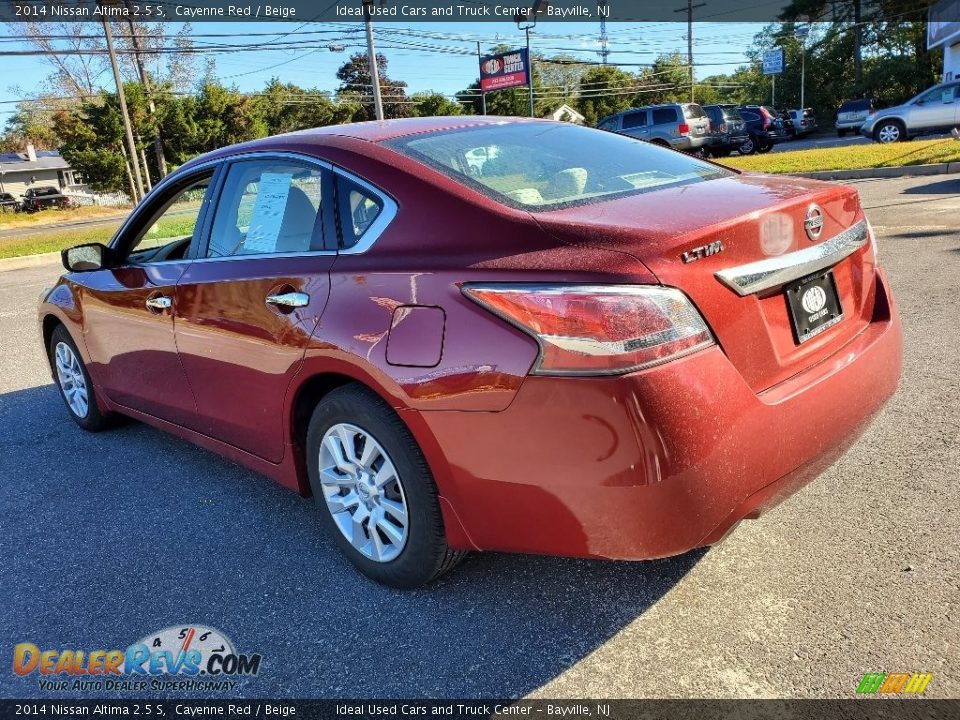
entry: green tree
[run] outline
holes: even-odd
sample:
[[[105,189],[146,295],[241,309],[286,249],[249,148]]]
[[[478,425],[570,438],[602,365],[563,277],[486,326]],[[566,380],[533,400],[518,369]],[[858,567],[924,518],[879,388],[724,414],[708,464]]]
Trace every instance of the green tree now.
[[[436,92],[423,92],[421,93],[415,93],[412,97],[413,103],[411,114],[420,117],[458,115],[463,114],[464,108],[460,103],[450,100],[445,96]]]
[[[372,83],[367,53],[355,53],[337,70],[337,78],[342,82],[337,96],[348,102],[359,104],[359,111],[352,117],[356,121],[375,119]],[[389,78],[387,74],[388,63],[385,56],[377,53],[377,64],[384,116],[386,119],[406,117],[412,113],[406,93],[407,83]]]
[[[277,78],[273,78],[257,97],[259,112],[266,124],[268,134],[276,134],[309,128],[349,122],[360,109],[357,105],[334,103],[329,94],[315,89],[304,89],[292,83],[283,83]]]
[[[600,65],[591,68],[582,75],[579,85],[579,96],[575,104],[578,110],[584,115],[586,124],[594,125],[608,115],[630,108],[632,104],[633,93],[638,84],[637,77],[614,66]]]

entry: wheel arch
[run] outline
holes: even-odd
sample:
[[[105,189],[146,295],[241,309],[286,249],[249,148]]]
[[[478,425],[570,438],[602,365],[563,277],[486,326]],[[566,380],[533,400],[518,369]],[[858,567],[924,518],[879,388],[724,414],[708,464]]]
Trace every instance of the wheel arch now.
[[[313,409],[331,391],[348,384],[358,384],[372,392],[392,408],[419,445],[437,486],[445,531],[449,545],[457,549],[477,549],[455,511],[457,492],[452,480],[453,474],[436,438],[422,418],[419,411],[409,408],[396,397],[389,395],[375,379],[358,367],[347,363],[339,363],[303,369],[291,389],[288,416],[289,426],[287,436],[292,450],[295,454],[300,494],[306,497],[312,495],[306,465],[306,435]]]

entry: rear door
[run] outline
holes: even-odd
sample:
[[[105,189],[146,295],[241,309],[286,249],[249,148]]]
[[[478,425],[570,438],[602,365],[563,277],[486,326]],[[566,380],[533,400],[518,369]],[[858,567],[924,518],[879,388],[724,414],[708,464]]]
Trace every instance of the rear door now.
[[[649,124],[648,111],[643,109],[625,112],[621,116],[621,133],[642,139],[648,139],[650,129]]]
[[[283,154],[248,156],[225,167],[215,207],[207,223],[207,235],[199,257],[181,276],[176,289],[178,313],[176,337],[182,363],[196,396],[199,414],[198,430],[269,461],[278,463],[284,454],[283,407],[288,386],[301,365],[305,347],[328,301],[329,271],[336,255],[332,168],[327,164],[305,157]]]
[[[910,109],[908,125],[908,131],[932,131],[956,127],[958,104],[957,90],[958,85],[954,83],[934,88],[919,98]]]

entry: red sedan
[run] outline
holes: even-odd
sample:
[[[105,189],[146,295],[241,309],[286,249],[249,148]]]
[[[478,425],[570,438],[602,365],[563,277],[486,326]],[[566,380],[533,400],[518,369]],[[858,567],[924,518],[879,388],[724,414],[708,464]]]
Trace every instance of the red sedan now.
[[[657,558],[716,543],[742,519],[756,517],[823,471],[859,436],[897,387],[902,351],[900,322],[855,190],[808,180],[748,175],[619,135],[561,123],[503,118],[432,118],[328,127],[228,147],[189,162],[153,189],[107,245],[84,245],[63,252],[67,273],[40,303],[40,325],[54,375],[71,417],[85,430],[102,430],[119,414],[139,419],[242,463],[317,501],[319,516],[337,545],[364,574],[395,587],[420,586],[450,569],[467,550],[488,550],[626,559]]]

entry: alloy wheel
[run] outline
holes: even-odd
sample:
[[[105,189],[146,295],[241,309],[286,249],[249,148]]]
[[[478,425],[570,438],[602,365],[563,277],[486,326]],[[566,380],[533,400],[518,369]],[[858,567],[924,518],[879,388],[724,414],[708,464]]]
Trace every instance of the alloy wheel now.
[[[55,347],[55,366],[59,385],[70,409],[77,417],[82,418],[87,416],[89,408],[89,399],[83,370],[79,360],[69,345],[60,341]]]
[[[409,512],[402,483],[394,464],[384,448],[369,432],[349,423],[339,423],[332,426],[325,432],[320,445],[319,478],[326,505],[340,531],[353,547],[365,557],[378,562],[389,562],[397,558],[405,546],[409,532]]]
[[[752,138],[748,138],[747,140],[742,143],[739,149],[740,153],[744,155],[750,155],[754,150],[754,143]]]
[[[878,132],[878,140],[882,143],[891,143],[899,141],[901,136],[901,131],[899,126],[895,124],[889,124],[881,127]]]

